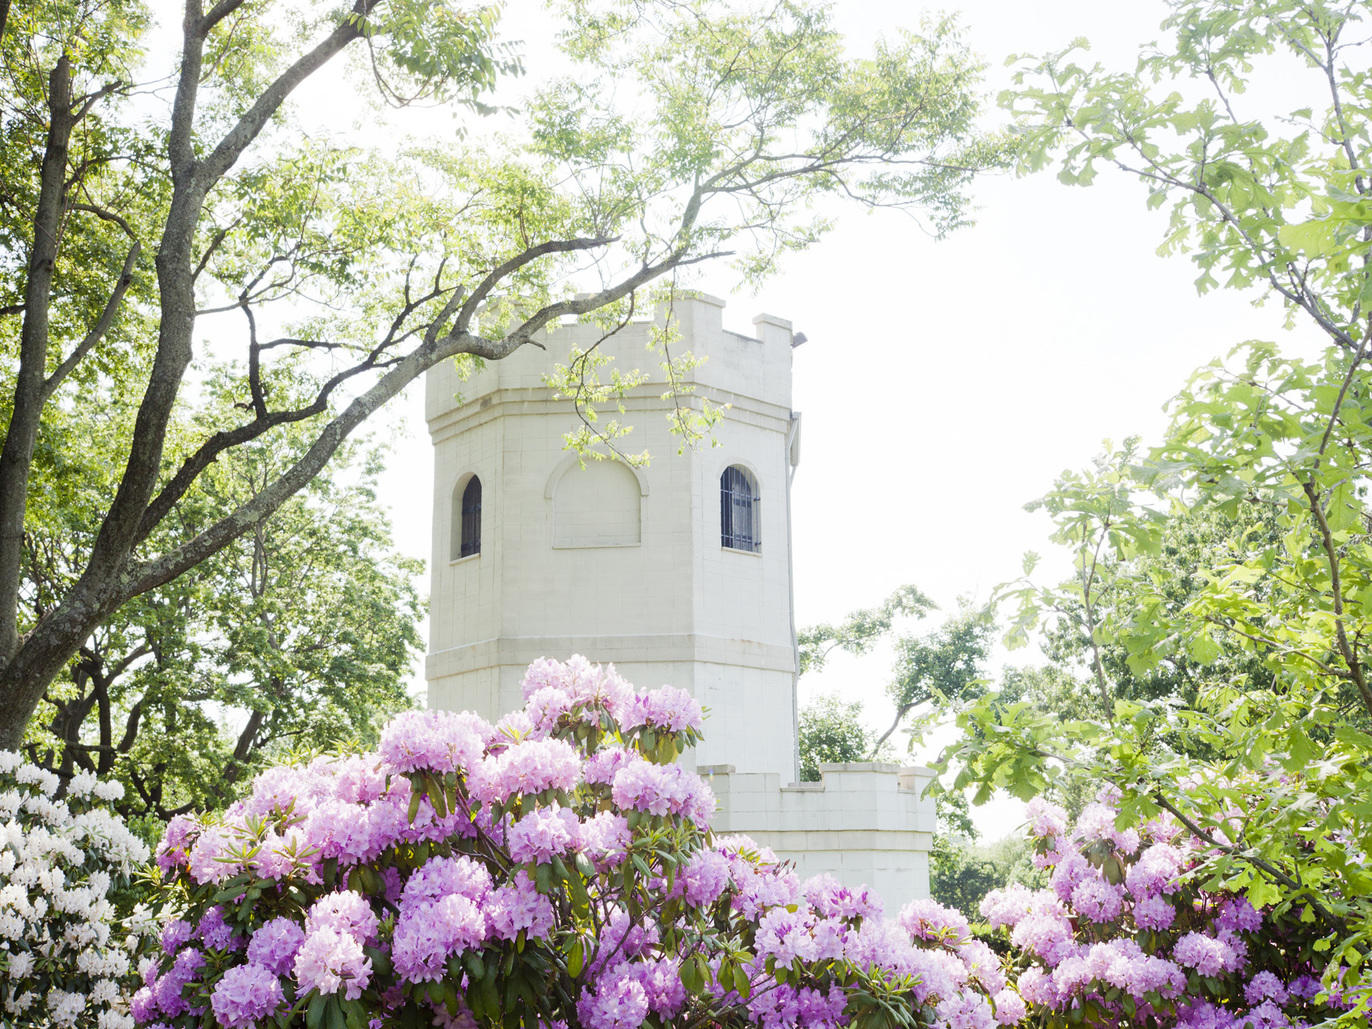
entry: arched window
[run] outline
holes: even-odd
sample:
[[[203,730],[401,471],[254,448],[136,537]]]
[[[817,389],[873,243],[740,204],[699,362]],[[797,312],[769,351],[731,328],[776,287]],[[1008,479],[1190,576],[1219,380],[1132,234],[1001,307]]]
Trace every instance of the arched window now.
[[[760,551],[760,497],[755,481],[748,471],[734,464],[722,473],[720,483],[721,511],[721,542],[723,547],[752,552]]]
[[[481,509],[482,489],[479,477],[472,475],[461,490],[460,496],[455,492],[454,500],[451,560],[456,560],[480,553],[481,544]]]

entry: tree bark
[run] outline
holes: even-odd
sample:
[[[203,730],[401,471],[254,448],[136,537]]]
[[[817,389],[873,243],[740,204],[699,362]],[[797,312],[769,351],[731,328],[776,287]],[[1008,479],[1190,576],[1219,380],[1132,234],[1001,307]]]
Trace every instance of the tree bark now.
[[[0,460],[0,694],[0,749],[19,749],[27,723],[48,685],[104,617],[142,590],[129,583],[126,567],[159,477],[166,431],[184,374],[191,361],[195,314],[193,242],[207,193],[238,159],[293,90],[362,33],[357,20],[346,20],[280,75],[202,161],[195,158],[193,130],[205,37],[219,8],[206,19],[197,0],[188,0],[183,21],[183,52],[167,147],[173,191],[155,262],[161,314],[153,366],[135,420],[125,468],[82,575],[56,608],[45,614],[22,644],[16,631],[26,488],[42,403],[47,346],[47,314],[65,186],[67,147],[71,132],[70,63],[64,55],[53,73],[50,100],[52,116],[31,260],[15,412]],[[356,0],[353,13],[365,16],[378,0]],[[245,520],[224,542],[253,524]],[[332,454],[342,436],[326,449]]]
[[[20,363],[15,385],[11,418],[0,454],[0,665],[8,665],[19,648],[18,602],[23,555],[24,524],[30,469],[43,406],[52,285],[56,267],[59,234],[66,201],[68,152],[73,125],[70,59],[64,54],[50,73],[48,102],[50,121],[40,175],[40,189],[26,283],[20,342]],[[19,750],[24,728],[47,683],[25,691],[0,690],[0,749]]]
[[[66,200],[66,177],[70,137],[74,123],[71,112],[71,67],[69,58],[63,54],[49,76],[49,129],[40,174],[40,189],[26,279],[20,343],[20,362],[15,385],[11,418],[0,454],[0,663],[8,662],[18,648],[18,600],[23,554],[23,539],[28,480],[43,405],[52,285],[56,266],[59,234]],[[0,720],[8,720],[8,697],[0,697]]]
[[[683,209],[680,234],[620,280],[590,296],[549,304],[502,338],[489,339],[469,330],[477,306],[521,267],[550,255],[594,251],[613,241],[605,238],[560,239],[531,244],[485,274],[468,294],[459,289],[431,324],[414,326],[401,340],[424,328],[421,342],[406,354],[387,351],[396,340],[387,337],[358,368],[382,373],[326,424],[301,459],[247,502],[224,515],[186,543],[140,560],[134,550],[170,511],[199,471],[193,466],[161,485],[165,436],[192,353],[196,308],[194,243],[207,196],[237,162],[295,88],[366,31],[365,19],[380,0],[354,0],[351,14],[268,84],[221,139],[197,148],[194,128],[205,38],[212,25],[242,0],[221,0],[205,15],[201,0],[185,0],[182,58],[167,140],[171,195],[154,261],[161,316],[150,375],[138,407],[120,480],[79,578],[21,640],[17,631],[19,568],[0,568],[0,668],[0,748],[16,748],[43,692],[104,618],[132,598],[167,583],[265,520],[319,472],[353,430],[408,383],[448,357],[467,352],[495,361],[520,348],[557,317],[587,313],[621,298],[678,267],[719,255],[715,252],[689,255],[690,233],[704,198],[717,190],[717,175],[698,185]],[[0,465],[0,489],[8,506],[0,511],[1,551],[19,553],[24,523],[22,490],[31,463],[27,457]],[[38,377],[23,387],[40,397],[46,352],[35,349],[31,363]],[[31,275],[30,290],[47,295],[51,272],[47,281]],[[7,447],[23,451],[22,432]],[[39,406],[25,416],[36,425]],[[207,463],[218,452],[213,446],[204,456]],[[51,145],[66,138],[54,130]]]

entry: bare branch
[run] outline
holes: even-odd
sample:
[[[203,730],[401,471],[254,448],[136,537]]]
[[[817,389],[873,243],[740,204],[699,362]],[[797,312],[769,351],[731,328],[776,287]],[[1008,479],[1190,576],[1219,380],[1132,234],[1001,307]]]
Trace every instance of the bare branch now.
[[[351,10],[320,43],[297,60],[262,91],[249,109],[201,162],[196,165],[194,175],[199,193],[203,196],[234,164],[294,89],[352,42],[361,37],[363,21],[381,0],[356,0]],[[223,0],[222,7],[236,6],[235,0]]]
[[[1338,649],[1368,713],[1372,715],[1372,687],[1367,682],[1361,660],[1349,640],[1347,635],[1340,569],[1340,555],[1322,505],[1317,487],[1312,478],[1302,483],[1309,507],[1318,527],[1320,542],[1330,574],[1330,591],[1334,617],[1335,637]]]
[[[207,13],[201,23],[202,34],[207,34],[220,22],[242,6],[247,0],[220,0],[220,2]]]
[[[117,225],[132,240],[137,242],[138,235],[128,220],[118,213],[96,205],[84,203],[72,203],[68,205],[68,210],[86,212]]]
[[[89,352],[107,333],[113,323],[124,296],[132,280],[132,273],[141,249],[140,243],[135,240],[126,258],[120,275],[112,292],[95,324],[78,345],[46,380],[43,389],[43,400],[47,400],[62,382]]]
[[[1372,343],[1372,321],[1369,321],[1369,326],[1352,358],[1332,408],[1313,466],[1317,472],[1328,446],[1334,429],[1338,422],[1340,412],[1349,389],[1354,379],[1356,371],[1367,352],[1369,343]]]
[[[251,306],[245,297],[241,297],[240,306],[248,323],[249,335],[249,353],[248,372],[251,403],[255,416],[260,420],[267,418],[268,414],[261,378],[260,352],[255,319]]]
[[[241,219],[235,219],[230,225],[219,229],[215,232],[196,265],[192,273],[192,279],[197,280],[218,248],[237,225]]]
[[[455,323],[455,331],[465,332],[480,305],[498,284],[510,275],[541,257],[556,253],[565,253],[588,250],[605,246],[615,241],[618,237],[588,237],[549,241],[524,250],[502,263],[485,276],[463,305]]]

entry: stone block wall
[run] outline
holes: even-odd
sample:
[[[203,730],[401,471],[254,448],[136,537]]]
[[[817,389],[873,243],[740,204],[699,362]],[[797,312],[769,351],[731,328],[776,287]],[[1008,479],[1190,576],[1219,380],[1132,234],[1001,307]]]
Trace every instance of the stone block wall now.
[[[706,360],[685,377],[693,390],[682,403],[728,405],[709,446],[681,449],[670,430],[659,358],[644,349],[652,326],[637,321],[601,346],[626,371],[637,367],[649,378],[623,398],[628,450],[650,449],[655,458],[644,468],[582,460],[566,451],[564,435],[580,424],[572,407],[543,383],[551,363],[600,339],[592,324],[564,324],[540,340],[549,350],[528,347],[460,382],[451,362],[427,375],[427,411],[434,452],[434,498],[428,681],[432,707],[475,710],[491,720],[521,704],[520,680],[533,659],[583,654],[596,663],[610,663],[641,689],[668,684],[689,690],[712,713],[695,759],[705,764],[727,761],[746,771],[773,771],[789,782],[795,773],[795,655],[791,619],[788,495],[794,415],[790,408],[791,332],[789,322],[764,314],[753,320],[753,337],[722,328],[722,300],[700,295],[679,300],[672,311],[682,326],[674,354],[689,350]],[[720,479],[731,463],[747,468],[760,492],[761,550],[751,553],[722,546]],[[482,482],[481,552],[456,558],[451,543],[463,488],[474,474]]]
[[[742,833],[776,852],[780,859],[794,861],[801,876],[829,873],[847,886],[868,885],[883,897],[888,915],[893,915],[908,901],[929,896],[929,856],[935,828],[934,800],[922,793],[935,774],[928,768],[869,762],[821,765],[822,782],[782,786],[776,774],[738,772],[733,765],[702,765],[696,770],[709,781],[720,803],[712,828],[719,834]]]

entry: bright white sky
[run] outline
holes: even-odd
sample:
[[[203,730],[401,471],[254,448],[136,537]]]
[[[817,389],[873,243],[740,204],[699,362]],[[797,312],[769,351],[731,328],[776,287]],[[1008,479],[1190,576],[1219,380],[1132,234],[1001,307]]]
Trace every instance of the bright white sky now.
[[[1194,369],[1243,339],[1280,334],[1281,311],[1226,292],[1197,298],[1187,260],[1156,257],[1163,216],[1145,210],[1143,191],[1130,181],[1103,173],[1091,189],[1062,187],[1050,174],[1030,179],[986,178],[977,190],[977,225],[936,244],[905,215],[850,210],[823,244],[789,262],[759,296],[731,296],[725,325],[744,332],[760,310],[790,319],[810,340],[795,352],[794,407],[804,414],[802,459],[793,491],[796,617],[801,626],[874,604],[902,583],[914,583],[951,611],[960,595],[984,600],[996,584],[1016,577],[1025,550],[1047,551],[1047,520],[1023,512],[1023,504],[1047,491],[1059,470],[1086,465],[1106,438],[1156,437],[1165,422],[1162,407]],[[1008,84],[1005,55],[1057,49],[1079,35],[1089,38],[1099,61],[1131,71],[1139,43],[1156,39],[1166,7],[1155,0],[1103,4],[1098,0],[962,0],[961,11],[970,44],[988,60],[991,91]],[[414,389],[405,407],[406,435],[390,468],[397,535],[405,549],[428,559],[430,457],[419,391]],[[820,691],[866,701],[874,726],[890,717],[882,689],[890,659],[836,660],[823,675],[802,682],[802,703]],[[918,27],[921,7],[909,3],[839,0],[838,20],[858,51],[900,26]],[[728,296],[728,283],[705,279],[704,288]]]

